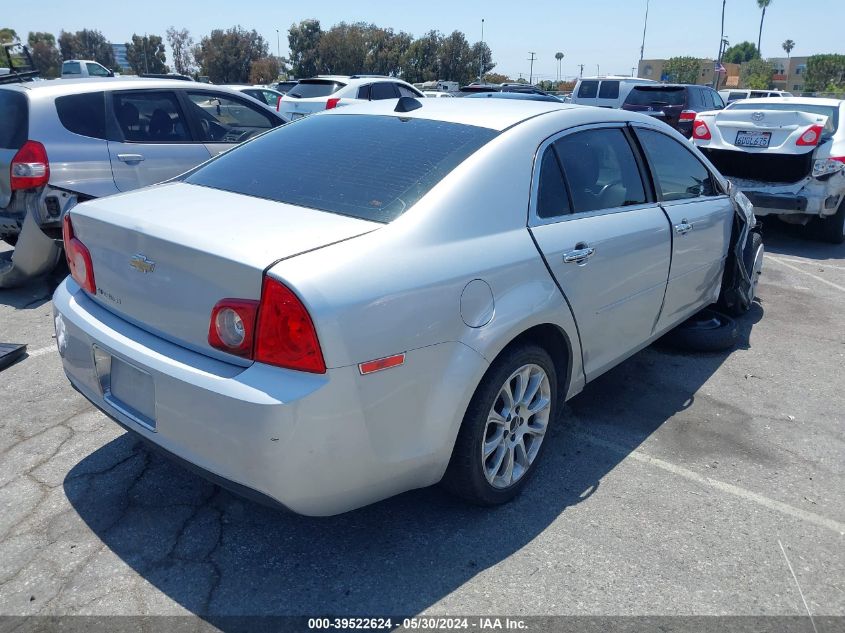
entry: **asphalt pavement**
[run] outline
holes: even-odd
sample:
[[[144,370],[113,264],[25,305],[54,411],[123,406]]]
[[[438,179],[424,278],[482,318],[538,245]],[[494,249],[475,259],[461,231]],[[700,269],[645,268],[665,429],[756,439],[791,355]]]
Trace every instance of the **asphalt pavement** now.
[[[228,493],[145,448],[77,395],[64,377],[53,339],[50,297],[58,275],[21,290],[0,291],[0,341],[28,343],[29,356],[0,373],[0,615],[198,614],[206,618],[221,615],[419,614],[744,615],[845,616],[845,248],[804,240],[799,230],[773,222],[765,230],[767,254],[756,305],[740,322],[742,340],[735,350],[718,354],[679,353],[656,343],[600,378],[570,402],[551,434],[542,465],[527,490],[513,503],[496,509],[469,507],[436,488],[414,491],[341,516],[315,520],[265,508]]]

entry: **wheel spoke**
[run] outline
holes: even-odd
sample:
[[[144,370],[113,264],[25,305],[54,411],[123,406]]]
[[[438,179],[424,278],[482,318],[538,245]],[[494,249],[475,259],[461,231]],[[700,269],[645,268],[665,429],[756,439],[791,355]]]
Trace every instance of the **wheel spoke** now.
[[[500,445],[500,450],[494,458],[494,464],[488,471],[488,480],[493,481],[497,476],[502,467],[503,462],[507,456],[509,452],[507,447],[503,445]]]
[[[545,375],[539,371],[530,376],[529,382],[522,402],[531,412],[532,406],[531,408],[532,403],[541,387],[545,379]]]
[[[483,456],[485,460],[501,445],[505,436],[504,431],[504,427],[501,427],[493,436],[485,441],[483,451]]]
[[[527,366],[520,370],[516,377],[518,386],[513,395],[516,403],[525,404],[527,403],[525,397],[529,386],[531,374],[531,368]]]
[[[517,464],[521,466],[523,470],[527,470],[530,465],[530,461],[526,447],[524,443],[524,437],[521,437],[514,447],[514,458]]]
[[[513,448],[508,448],[506,451],[507,458],[506,459],[505,469],[502,477],[506,485],[510,485],[513,479],[514,463],[514,452]]]
[[[524,427],[525,432],[535,436],[542,436],[545,434],[547,426],[547,419],[544,417],[536,416],[530,420]]]
[[[549,406],[550,402],[549,398],[544,397],[540,397],[535,400],[528,408],[528,415],[533,416],[547,408]]]

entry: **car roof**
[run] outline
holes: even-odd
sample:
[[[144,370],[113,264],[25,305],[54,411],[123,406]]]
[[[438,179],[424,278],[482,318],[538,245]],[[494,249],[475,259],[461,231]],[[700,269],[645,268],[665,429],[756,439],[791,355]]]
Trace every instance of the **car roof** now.
[[[579,105],[522,99],[418,99],[423,106],[407,112],[394,112],[398,100],[383,100],[328,110],[312,116],[376,115],[435,120],[487,128],[501,131],[540,115],[560,111],[568,111],[574,113],[592,112],[598,114],[601,122],[614,122],[639,121],[653,124],[653,118],[628,111]]]
[[[0,86],[0,89],[12,89],[26,92],[34,97],[53,97],[71,94],[80,94],[90,92],[135,89],[170,89],[219,90],[227,92],[236,92],[224,86],[191,82],[175,79],[157,79],[133,77],[125,77],[113,78],[103,77],[99,78],[59,79]]]
[[[757,98],[740,100],[744,104],[753,104],[765,105],[775,103],[802,105],[814,105],[841,106],[845,100],[829,98],[803,97],[779,97],[777,98]],[[738,100],[736,103],[740,103]]]

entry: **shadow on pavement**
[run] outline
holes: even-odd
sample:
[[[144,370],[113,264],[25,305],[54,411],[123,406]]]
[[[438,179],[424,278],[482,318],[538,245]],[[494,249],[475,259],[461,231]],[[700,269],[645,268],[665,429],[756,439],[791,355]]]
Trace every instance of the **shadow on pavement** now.
[[[818,260],[842,259],[845,254],[845,245],[835,245],[818,240],[813,237],[807,227],[787,224],[775,218],[765,217],[763,221],[763,235],[766,252],[774,254],[795,256]]]
[[[516,553],[571,508],[585,500],[601,486],[602,479],[656,430],[686,424],[675,417],[693,404],[696,392],[723,363],[728,354],[684,355],[650,347],[598,379],[568,404],[547,439],[549,445],[535,478],[518,499],[503,508],[468,507],[434,487],[410,492],[344,515],[317,519],[286,514],[235,497],[150,451],[127,433],[82,459],[65,478],[64,489],[74,509],[101,540],[128,565],[168,597],[190,611],[206,618],[225,615],[416,614],[439,601],[463,584]],[[763,315],[759,305],[741,321],[746,346],[751,325]],[[584,433],[612,439],[613,446],[586,441]]]
[[[19,310],[36,309],[51,301],[52,295],[56,288],[65,278],[69,273],[66,262],[62,259],[54,271],[31,281],[25,285],[16,288],[0,289],[0,305],[7,305]]]

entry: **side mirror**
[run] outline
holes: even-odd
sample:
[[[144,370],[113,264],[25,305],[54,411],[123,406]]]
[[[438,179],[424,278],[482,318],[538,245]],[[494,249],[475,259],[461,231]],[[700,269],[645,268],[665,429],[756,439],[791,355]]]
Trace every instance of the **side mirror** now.
[[[115,75],[114,71],[110,70],[109,69],[107,77],[114,77]]]

